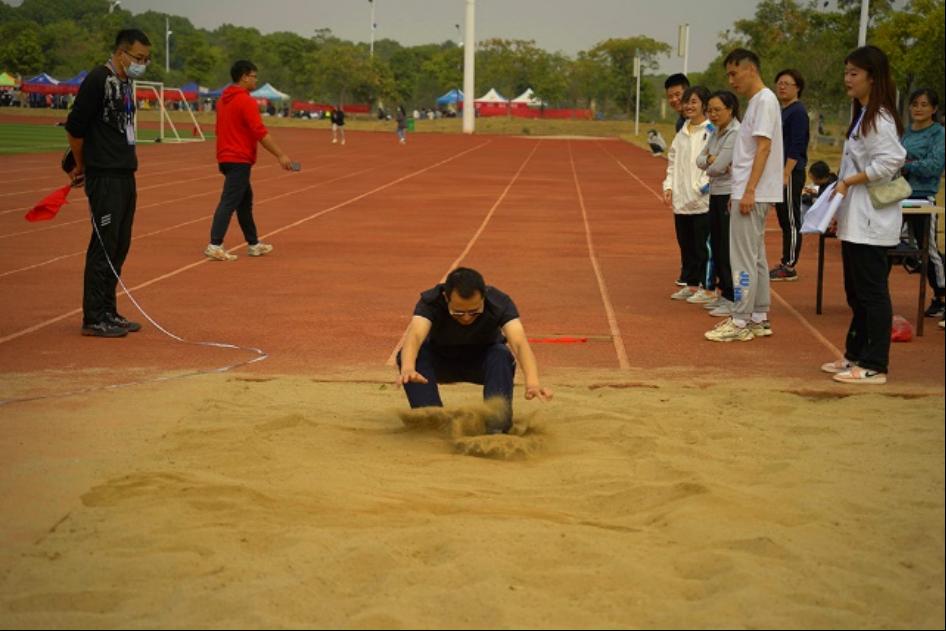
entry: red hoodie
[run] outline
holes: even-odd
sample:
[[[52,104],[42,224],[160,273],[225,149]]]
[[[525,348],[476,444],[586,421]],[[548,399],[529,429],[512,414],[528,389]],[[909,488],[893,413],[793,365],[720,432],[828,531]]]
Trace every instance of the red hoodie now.
[[[255,164],[257,156],[257,145],[268,133],[259,113],[257,102],[251,96],[247,89],[231,84],[224,91],[217,104],[216,141],[217,163],[242,163]]]

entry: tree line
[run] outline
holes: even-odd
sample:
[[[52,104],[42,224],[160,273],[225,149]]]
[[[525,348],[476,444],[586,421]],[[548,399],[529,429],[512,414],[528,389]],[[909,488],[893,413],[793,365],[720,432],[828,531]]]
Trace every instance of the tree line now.
[[[260,68],[261,78],[297,99],[327,102],[399,102],[410,108],[428,106],[449,89],[463,87],[462,48],[450,41],[406,47],[391,39],[376,40],[372,57],[367,43],[340,39],[327,28],[316,28],[309,37],[290,32],[262,33],[256,28],[225,24],[213,30],[197,28],[187,18],[150,11],[134,14],[106,0],[25,0],[15,8],[0,1],[0,68],[27,76],[44,71],[63,79],[102,62],[109,56],[115,33],[122,28],[139,28],[151,37],[153,59],[144,78],[177,86],[190,81],[215,88],[228,82],[229,65],[236,59],[252,59]],[[610,114],[629,115],[634,107],[633,59],[640,54],[642,73],[641,113],[653,117],[662,91],[659,63],[674,52],[670,44],[642,35],[604,40],[574,56],[544,50],[529,39],[489,39],[478,42],[476,56],[476,95],[493,87],[509,99],[530,87],[551,106],[588,107]],[[844,56],[856,47],[860,0],[836,0],[830,8],[825,0],[761,0],[753,16],[735,16],[732,28],[718,35],[718,56],[712,60],[690,59],[690,66],[702,67],[708,61],[707,71],[692,74],[691,81],[713,88],[726,87],[723,58],[735,46],[748,47],[760,55],[766,77],[785,67],[798,68],[806,78],[805,100],[820,111],[842,111],[846,104],[841,77]],[[871,0],[872,19],[869,42],[882,47],[890,57],[903,100],[915,86],[931,87],[944,94],[944,0]],[[165,18],[171,20],[170,69],[165,71]]]

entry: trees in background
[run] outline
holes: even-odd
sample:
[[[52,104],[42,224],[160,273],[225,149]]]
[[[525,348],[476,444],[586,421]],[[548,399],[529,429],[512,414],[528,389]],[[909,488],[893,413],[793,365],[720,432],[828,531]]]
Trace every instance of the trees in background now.
[[[64,79],[107,59],[116,31],[126,27],[139,27],[151,36],[153,59],[145,78],[179,85],[191,81],[216,88],[229,82],[229,66],[237,59],[251,59],[260,67],[260,78],[297,98],[333,102],[385,100],[411,107],[430,106],[438,95],[463,84],[463,49],[451,41],[406,47],[391,39],[379,39],[370,58],[367,44],[341,40],[328,29],[316,29],[309,38],[289,31],[264,34],[254,28],[225,24],[211,31],[195,27],[187,18],[171,16],[170,70],[165,71],[165,14],[151,11],[133,15],[119,6],[109,13],[110,0],[24,0],[17,8],[0,2],[0,68],[28,76],[43,71]],[[671,45],[645,36],[607,39],[573,57],[542,49],[529,39],[490,39],[477,43],[476,95],[493,87],[511,99],[530,87],[551,106],[593,107],[604,112],[631,114],[634,104],[633,60],[636,53],[642,58],[641,111],[653,113],[661,95],[658,63],[672,52]],[[847,106],[841,77],[844,57],[856,46],[860,0],[838,0],[830,10],[824,0],[760,0],[754,15],[736,18],[731,29],[719,34],[718,54],[705,71],[690,78],[714,89],[727,86],[722,60],[731,49],[741,45],[757,52],[762,60],[764,78],[771,83],[778,69],[794,67],[806,77],[805,99],[813,109],[842,114]],[[892,0],[872,0],[869,41],[883,48],[890,56],[902,100],[918,86],[929,86],[944,94],[944,0],[909,0],[897,10]],[[702,66],[704,60],[691,59],[692,66]]]

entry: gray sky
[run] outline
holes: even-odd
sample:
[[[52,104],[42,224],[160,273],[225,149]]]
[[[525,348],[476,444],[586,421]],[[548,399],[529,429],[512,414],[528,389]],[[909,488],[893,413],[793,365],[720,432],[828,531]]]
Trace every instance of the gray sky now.
[[[757,0],[476,0],[477,39],[498,38],[534,39],[540,47],[550,51],[561,51],[571,56],[607,38],[645,35],[674,46],[673,57],[661,59],[661,68],[666,72],[682,71],[683,59],[676,56],[677,24],[690,23],[689,71],[701,71],[717,53],[715,46],[719,33],[731,27],[736,19],[753,16]],[[122,0],[122,7],[135,13],[151,10],[188,17],[198,27],[213,29],[224,23],[255,27],[264,33],[289,30],[310,37],[317,28],[329,28],[340,38],[368,42],[370,35],[370,3],[366,0]],[[455,23],[464,27],[465,0],[375,0],[376,38],[391,38],[407,46],[459,38]]]

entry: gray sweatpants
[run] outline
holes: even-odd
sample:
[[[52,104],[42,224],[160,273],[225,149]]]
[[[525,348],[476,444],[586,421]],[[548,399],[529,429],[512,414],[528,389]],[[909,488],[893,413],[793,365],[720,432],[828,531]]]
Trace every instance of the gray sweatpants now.
[[[730,262],[733,276],[734,300],[733,317],[742,320],[749,320],[752,313],[768,313],[770,306],[770,280],[764,240],[766,219],[771,203],[756,203],[748,215],[741,214],[739,210],[740,200],[733,198],[730,203]]]

